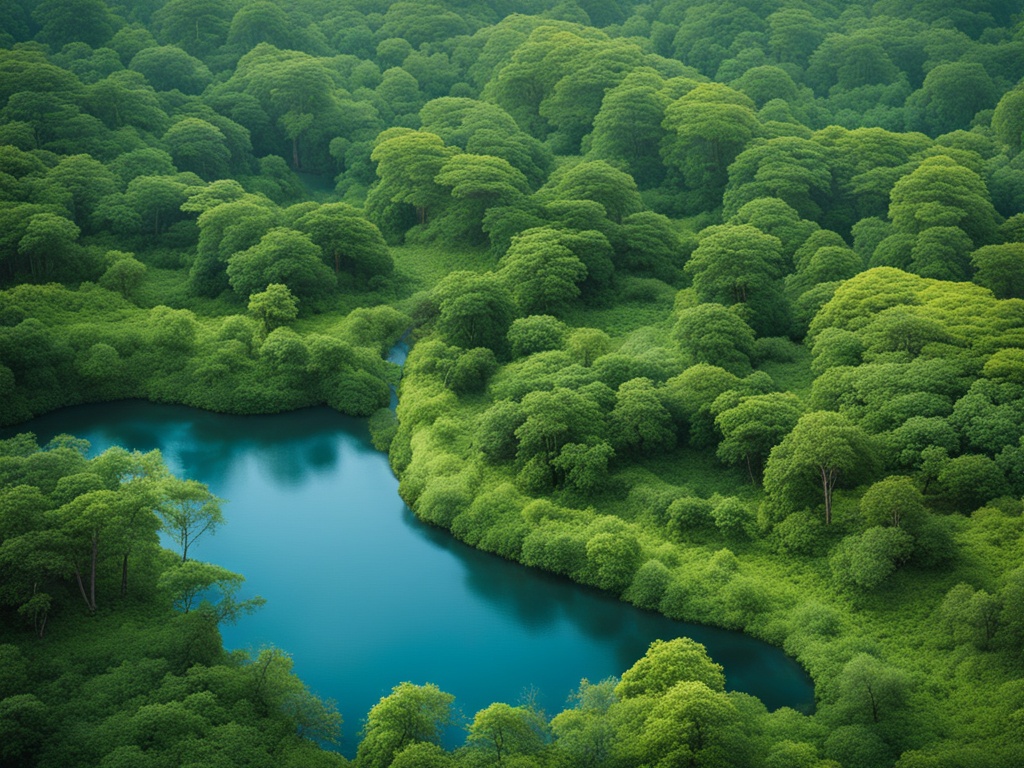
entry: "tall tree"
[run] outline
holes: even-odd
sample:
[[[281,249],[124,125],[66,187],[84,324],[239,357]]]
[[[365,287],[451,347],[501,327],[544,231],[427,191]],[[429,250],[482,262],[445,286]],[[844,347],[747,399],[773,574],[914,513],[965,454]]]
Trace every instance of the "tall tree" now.
[[[157,512],[162,522],[162,529],[181,547],[182,563],[188,559],[188,551],[198,538],[207,533],[212,535],[224,520],[220,507],[222,500],[213,495],[204,484],[194,480],[170,478],[166,481],[163,491],[163,497],[157,508]]]
[[[765,489],[773,500],[783,504],[791,511],[811,498],[811,489],[817,486],[824,508],[825,524],[832,522],[832,499],[835,488],[842,483],[853,484],[870,476],[876,461],[876,451],[874,441],[864,430],[839,413],[823,411],[815,411],[802,416],[793,429],[770,453],[764,476]]]
[[[371,156],[377,164],[377,173],[380,179],[380,192],[392,201],[408,203],[416,208],[418,224],[426,223],[430,208],[446,199],[447,190],[435,181],[447,160],[458,152],[457,148],[447,147],[438,135],[420,131],[406,131],[384,138],[378,143]]]
[[[721,83],[703,83],[695,87],[667,107],[663,124],[668,133],[661,149],[666,165],[678,170],[691,193],[693,210],[701,210],[715,207],[720,203],[722,193],[726,185],[728,167],[760,129],[754,102],[747,96]]]
[[[751,483],[756,482],[761,478],[765,462],[773,448],[791,431],[798,421],[801,410],[798,398],[790,393],[771,393],[743,397],[732,407],[722,411],[715,417],[715,425],[724,436],[717,450],[717,457],[729,465],[745,464]]]

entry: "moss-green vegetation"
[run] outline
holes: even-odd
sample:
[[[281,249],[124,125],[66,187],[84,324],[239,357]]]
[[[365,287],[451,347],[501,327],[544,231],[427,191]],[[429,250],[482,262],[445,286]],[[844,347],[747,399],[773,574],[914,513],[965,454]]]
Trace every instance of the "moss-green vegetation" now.
[[[809,717],[723,692],[715,666],[685,642],[654,649],[618,682],[582,683],[574,706],[549,719],[527,706],[494,705],[474,716],[465,747],[448,754],[433,743],[450,716],[450,696],[432,687],[400,685],[371,712],[355,762],[367,766],[987,766],[1020,764],[1024,622],[1021,497],[1024,493],[1024,43],[1019,8],[1007,2],[607,0],[430,2],[11,0],[0,5],[0,426],[75,403],[137,396],[238,413],[272,412],[318,403],[367,416],[416,514],[474,546],[590,584],[667,615],[741,629],[785,647],[814,675],[819,709]],[[331,714],[308,700],[279,654],[245,662],[222,655],[210,610],[172,613],[170,563],[148,532],[125,540],[119,517],[128,474],[97,475],[71,442],[40,451],[18,441],[2,456],[0,755],[10,765],[331,765],[342,761],[313,747]],[[103,541],[137,541],[138,582],[103,606],[75,584],[83,566],[60,547],[90,541],[88,521],[106,515]],[[407,329],[415,329],[396,419],[383,409],[397,372],[380,355]],[[101,558],[92,567],[114,582],[121,573]]]

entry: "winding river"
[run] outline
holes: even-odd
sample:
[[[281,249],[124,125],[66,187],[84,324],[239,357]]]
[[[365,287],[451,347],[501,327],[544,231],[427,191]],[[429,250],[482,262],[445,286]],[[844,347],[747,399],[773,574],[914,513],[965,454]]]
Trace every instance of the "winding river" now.
[[[494,701],[518,702],[531,690],[549,715],[560,711],[582,677],[593,681],[620,674],[643,655],[651,640],[687,635],[706,645],[712,658],[725,667],[728,688],[758,695],[770,709],[789,706],[806,711],[813,707],[813,685],[801,667],[779,649],[738,633],[676,622],[632,607],[609,596],[475,550],[416,520],[397,494],[397,484],[384,455],[372,449],[364,420],[348,418],[324,407],[278,415],[238,417],[134,400],[69,408],[20,425],[16,431],[33,431],[42,444],[60,432],[89,439],[94,455],[115,444],[142,451],[160,449],[173,471],[205,482],[224,500],[225,525],[213,536],[201,537],[190,554],[246,575],[242,597],[261,594],[268,602],[261,610],[222,630],[228,648],[281,647],[293,656],[295,670],[316,694],[337,700],[344,719],[343,753],[353,755],[363,717],[398,682],[433,683],[456,696],[456,705],[467,717]]]

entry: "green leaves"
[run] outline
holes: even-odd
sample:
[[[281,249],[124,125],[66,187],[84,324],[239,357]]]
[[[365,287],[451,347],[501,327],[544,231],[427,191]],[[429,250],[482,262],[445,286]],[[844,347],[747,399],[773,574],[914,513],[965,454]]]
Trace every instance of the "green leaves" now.
[[[624,699],[640,696],[652,696],[664,693],[680,682],[700,683],[710,691],[724,691],[724,677],[721,666],[710,660],[704,646],[688,638],[684,637],[669,641],[655,640],[644,656],[622,675],[621,681],[616,688],[616,695]]]
[[[500,262],[500,274],[505,280],[522,312],[528,314],[554,314],[563,309],[580,294],[579,284],[587,277],[587,268],[568,246],[563,244],[561,233],[546,226],[529,230],[513,238],[511,246]]]
[[[252,294],[249,299],[248,310],[262,325],[264,335],[268,334],[277,327],[295,319],[298,315],[298,300],[292,294],[286,285],[276,283],[272,283],[262,292]]]
[[[452,719],[451,707],[454,697],[431,684],[421,686],[404,682],[396,686],[371,709],[367,717],[357,755],[360,764],[369,768],[387,768],[398,753],[408,745],[423,742],[435,744],[439,742],[444,728],[450,724]]]
[[[803,415],[792,430],[778,446],[771,451],[764,475],[765,490],[774,501],[783,503],[791,512],[813,499],[817,488],[818,499],[823,499],[826,525],[832,521],[832,493],[839,484],[853,485],[869,476],[876,462],[874,441],[865,431],[841,414],[824,411],[817,411]]]

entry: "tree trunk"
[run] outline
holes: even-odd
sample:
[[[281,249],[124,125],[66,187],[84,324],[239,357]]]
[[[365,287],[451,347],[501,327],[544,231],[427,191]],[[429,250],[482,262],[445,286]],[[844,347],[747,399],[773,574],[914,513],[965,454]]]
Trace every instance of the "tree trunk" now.
[[[122,598],[126,596],[128,580],[128,574],[129,552],[126,551],[123,556],[122,563],[122,577],[120,594]]]
[[[81,572],[76,563],[75,570],[76,581],[79,587],[82,598],[91,612],[93,610],[93,606],[91,605],[87,594],[85,588]]]
[[[90,611],[96,611],[96,576],[98,556],[98,537],[94,534],[92,541],[91,568],[90,579]]]
[[[831,523],[832,503],[832,482],[829,471],[823,466],[820,470],[822,479],[825,505],[825,520],[827,526]]]

